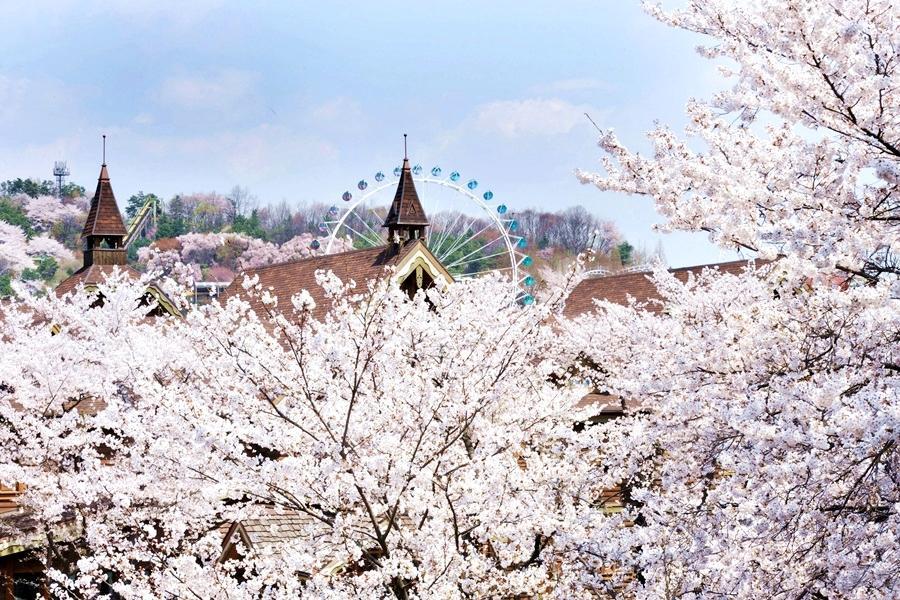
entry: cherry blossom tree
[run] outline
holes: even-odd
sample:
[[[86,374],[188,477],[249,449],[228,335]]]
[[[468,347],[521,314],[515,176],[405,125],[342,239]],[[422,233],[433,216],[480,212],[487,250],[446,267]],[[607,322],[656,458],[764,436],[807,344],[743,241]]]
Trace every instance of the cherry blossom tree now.
[[[171,249],[143,248],[138,251],[139,261],[147,266],[149,270],[170,275],[187,286],[203,277],[203,268],[215,268],[220,276],[226,276],[228,282],[240,270],[321,255],[325,250],[327,240],[306,233],[296,236],[280,245],[236,233],[190,233],[177,237],[178,247]],[[353,249],[350,239],[337,239],[333,245],[332,252],[341,252]]]
[[[36,536],[49,572],[54,597],[96,597],[113,576],[129,576],[124,568],[101,571],[92,555],[126,549],[124,540],[140,545],[180,489],[193,491],[189,477],[180,486],[165,476],[165,458],[154,450],[153,438],[164,444],[168,430],[162,411],[151,411],[142,401],[154,396],[141,388],[155,377],[162,381],[171,376],[164,353],[184,351],[176,335],[169,339],[166,328],[147,322],[144,287],[117,270],[98,290],[104,301],[98,307],[96,294],[79,293],[60,299],[52,294],[42,298],[23,293],[22,299],[3,305],[0,335],[4,349],[17,359],[0,361],[0,447],[0,481],[8,486],[15,482],[29,486],[20,505],[40,525],[23,531],[15,521],[0,522],[0,536],[26,540]],[[158,414],[151,426],[150,412]]]
[[[238,299],[190,312],[184,320],[148,318],[144,286],[116,274],[92,296],[31,297],[2,306],[0,361],[0,482],[26,484],[21,501],[37,528],[56,596],[93,597],[113,591],[125,598],[570,597],[701,598],[892,598],[900,595],[900,484],[898,366],[898,117],[896,61],[900,15],[887,1],[707,0],[670,14],[649,7],[661,21],[715,38],[706,55],[731,59],[730,88],[690,106],[686,141],[664,126],[652,131],[653,155],[638,156],[609,132],[602,137],[605,173],[579,173],[587,184],[653,198],[669,229],[704,231],[725,248],[741,247],[763,260],[740,276],[707,271],[683,282],[659,267],[652,276],[663,306],[603,304],[572,322],[561,317],[556,303],[571,281],[559,280],[537,306],[510,303],[507,286],[497,277],[463,281],[409,298],[389,283],[341,282],[321,273],[332,313],[317,320],[309,293],[283,298],[247,279],[245,287],[268,311],[261,317]],[[625,399],[627,415],[575,431],[592,413],[577,403],[589,385]],[[266,544],[238,538],[234,553],[223,556],[221,542],[228,523],[256,523],[268,535]],[[621,484],[626,502],[622,513],[606,514],[599,503],[603,490]]]
[[[55,196],[39,196],[35,198],[24,197],[24,206],[32,226],[41,231],[49,231],[55,223],[72,222],[85,218],[85,212],[76,202],[64,202]]]
[[[58,596],[91,597],[113,590],[122,597],[282,598],[571,596],[581,594],[597,577],[578,556],[605,516],[594,502],[607,478],[594,460],[596,436],[574,431],[573,422],[587,416],[575,406],[586,389],[557,380],[571,357],[547,319],[552,305],[522,307],[512,302],[509,284],[498,277],[462,282],[410,298],[387,280],[364,286],[320,274],[333,312],[323,321],[312,318],[313,302],[308,292],[281,299],[249,280],[244,284],[271,312],[261,319],[240,299],[190,312],[185,320],[146,321],[141,286],[117,275],[99,288],[104,303],[91,309],[96,297],[78,293],[66,298],[29,298],[5,308],[0,353],[24,357],[0,365],[3,395],[0,410],[0,481],[27,484],[21,503],[40,524],[50,574]],[[257,522],[278,541],[238,549],[222,561],[222,540],[228,522]],[[279,518],[290,518],[291,528],[279,534]]]
[[[597,566],[617,569],[625,593],[648,598],[894,598],[900,594],[900,454],[898,296],[900,117],[896,48],[900,47],[900,6],[884,1],[767,0],[756,2],[708,0],[671,13],[651,5],[648,10],[665,23],[715,38],[702,54],[731,60],[723,69],[731,85],[707,101],[691,100],[686,140],[662,125],[650,133],[654,153],[648,157],[631,151],[610,131],[601,136],[605,173],[579,172],[581,179],[600,188],[651,197],[665,220],[663,230],[708,231],[713,242],[767,259],[740,277],[707,272],[684,283],[660,269],[652,276],[666,309],[661,313],[603,303],[568,328],[573,346],[583,352],[586,375],[600,388],[623,397],[635,409],[629,417],[599,426],[603,462],[628,490],[630,528],[607,528],[591,549]]]
[[[34,266],[34,258],[40,256],[48,256],[60,260],[72,260],[73,256],[71,252],[57,241],[44,235],[40,235],[29,239],[24,230],[19,227],[0,221],[0,275],[11,273],[18,273]]]
[[[33,262],[27,251],[28,249],[28,241],[25,232],[19,227],[4,222],[0,222],[0,274],[4,274],[8,272],[18,272],[25,268],[31,266]]]

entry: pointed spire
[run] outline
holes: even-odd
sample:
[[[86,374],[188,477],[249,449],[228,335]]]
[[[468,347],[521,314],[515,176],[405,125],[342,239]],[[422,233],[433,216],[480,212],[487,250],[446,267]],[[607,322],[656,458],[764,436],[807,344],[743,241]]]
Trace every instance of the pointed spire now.
[[[388,228],[391,235],[396,230],[407,229],[411,226],[421,230],[420,233],[425,233],[423,228],[430,225],[427,217],[419,199],[412,176],[406,145],[406,134],[404,134],[404,156],[400,178],[393,202],[383,225]]]
[[[391,206],[383,226],[388,227],[396,225],[417,225],[426,226],[430,224],[419,199],[412,176],[408,158],[404,158],[403,164],[399,183]]]
[[[125,224],[122,220],[122,215],[119,211],[119,206],[116,202],[116,197],[109,182],[109,172],[106,168],[106,162],[100,168],[100,176],[97,180],[97,189],[91,202],[91,207],[81,233],[81,238],[94,237],[124,237],[128,232],[125,228]]]
[[[95,194],[91,201],[89,212],[82,232],[84,267],[94,264],[119,265],[126,265],[127,259],[124,243],[127,232],[112,189],[106,164],[104,163],[101,169]]]
[[[102,134],[102,161],[100,174],[99,181],[109,181],[109,176],[107,168],[106,159],[106,134]]]

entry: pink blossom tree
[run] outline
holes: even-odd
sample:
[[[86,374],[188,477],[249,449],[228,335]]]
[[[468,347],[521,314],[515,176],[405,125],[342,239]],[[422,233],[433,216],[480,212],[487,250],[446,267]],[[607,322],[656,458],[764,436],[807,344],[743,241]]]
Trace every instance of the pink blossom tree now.
[[[14,225],[0,221],[0,275],[7,274],[18,274],[25,270],[34,266],[34,259],[39,256],[47,256],[60,260],[72,260],[73,256],[71,252],[57,241],[45,235],[36,236],[29,239],[24,230]]]
[[[409,299],[398,287],[385,281],[355,288],[323,273],[318,283],[327,289],[333,313],[324,321],[313,320],[310,294],[280,299],[250,280],[244,285],[272,311],[262,319],[239,299],[189,313],[186,320],[146,321],[142,287],[117,274],[100,287],[103,305],[92,308],[94,297],[80,292],[66,299],[26,297],[21,304],[5,307],[0,352],[22,358],[0,363],[0,482],[27,484],[20,503],[38,523],[55,595],[90,597],[112,590],[122,597],[284,598],[570,596],[581,594],[595,577],[577,556],[605,516],[593,502],[606,478],[595,461],[597,437],[572,430],[584,386],[561,386],[550,381],[571,358],[547,320],[551,305],[522,307],[510,301],[509,284],[495,277],[467,281]],[[258,524],[273,535],[274,543],[247,546],[238,535],[236,553],[222,556],[223,532],[232,521]]]
[[[306,233],[297,236],[280,245],[235,233],[190,233],[177,237],[178,249],[160,250],[154,247],[142,248],[138,254],[139,261],[152,270],[173,276],[187,285],[192,281],[200,281],[204,267],[224,281],[229,281],[241,270],[321,255],[327,246],[325,239]],[[353,248],[349,239],[338,239],[332,246],[332,252],[342,252]]]
[[[73,202],[65,202],[53,196],[39,196],[35,198],[25,197],[25,209],[33,227],[41,231],[49,232],[54,224],[76,220],[85,218],[86,214],[79,205]]]
[[[665,23],[714,38],[703,54],[726,59],[730,86],[706,101],[691,101],[686,140],[662,125],[650,133],[654,153],[646,157],[629,150],[611,131],[601,136],[605,173],[579,173],[584,183],[653,198],[668,230],[707,231],[715,243],[775,261],[736,277],[708,272],[683,284],[660,269],[653,277],[666,305],[662,314],[604,303],[567,329],[586,360],[586,373],[599,388],[624,397],[635,409],[630,417],[597,427],[606,439],[601,460],[623,482],[633,502],[625,514],[634,527],[609,527],[591,548],[597,567],[617,568],[625,594],[650,598],[894,598],[900,594],[900,476],[900,427],[898,301],[900,110],[896,49],[900,46],[900,13],[895,2],[851,0],[823,3],[806,0],[739,2],[708,0],[669,14],[652,5],[648,10]]]

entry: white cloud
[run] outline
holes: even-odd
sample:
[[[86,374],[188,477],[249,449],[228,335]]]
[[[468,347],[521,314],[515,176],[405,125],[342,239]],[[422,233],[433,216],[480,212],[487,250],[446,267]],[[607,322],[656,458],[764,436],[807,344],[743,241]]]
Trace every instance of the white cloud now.
[[[593,78],[571,78],[550,82],[550,83],[538,85],[531,88],[532,93],[539,94],[562,94],[574,92],[599,91],[609,91],[613,86],[601,80]]]
[[[476,109],[474,125],[482,130],[493,131],[509,138],[531,135],[544,136],[566,134],[579,124],[586,121],[584,113],[591,113],[597,119],[597,111],[584,104],[575,105],[559,98],[542,99],[534,98],[519,100],[497,101],[482,105]]]
[[[320,104],[316,105],[297,115],[297,122],[306,128],[318,131],[319,135],[343,137],[350,135],[359,135],[370,128],[370,122],[359,101],[345,96],[338,96]]]
[[[141,112],[133,118],[133,123],[137,125],[152,125],[155,121],[154,117],[150,114],[145,112]]]
[[[72,118],[77,102],[83,95],[81,91],[66,85],[58,80],[47,78],[14,78],[0,74],[0,128],[6,124],[18,129],[31,118],[50,121],[65,118]]]
[[[155,0],[151,2],[143,0],[32,0],[28,2],[10,2],[6,4],[0,2],[0,21],[15,22],[38,19],[45,21],[49,18],[64,21],[71,19],[73,15],[108,18],[112,16],[136,22],[160,21],[169,24],[175,28],[185,28],[196,24],[209,15],[222,8],[225,4],[225,0]]]
[[[137,136],[131,143],[156,161],[188,164],[199,156],[213,169],[221,169],[220,178],[238,180],[248,184],[253,184],[271,177],[291,172],[297,169],[298,162],[310,165],[333,161],[338,157],[338,149],[331,143],[323,139],[294,129],[264,124],[247,129],[223,131],[208,135],[186,136]]]
[[[226,109],[234,107],[253,95],[256,76],[248,72],[235,70],[222,70],[213,75],[205,76],[176,76],[164,80],[159,91],[161,102],[184,109]]]
[[[358,120],[362,115],[362,110],[360,104],[356,101],[350,98],[344,97],[337,97],[313,108],[311,111],[311,115],[314,119],[319,120],[331,121],[338,120],[344,121],[349,119]]]

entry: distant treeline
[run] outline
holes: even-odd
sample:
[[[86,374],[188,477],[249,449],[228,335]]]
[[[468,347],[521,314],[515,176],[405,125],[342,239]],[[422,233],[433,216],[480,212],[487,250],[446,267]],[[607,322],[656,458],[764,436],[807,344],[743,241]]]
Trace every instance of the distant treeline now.
[[[323,203],[308,203],[293,208],[284,200],[277,203],[263,206],[244,187],[235,187],[228,193],[179,194],[165,201],[152,194],[140,192],[128,198],[125,210],[128,218],[132,218],[151,197],[157,200],[159,225],[155,238],[175,237],[188,233],[212,233],[224,231],[239,233],[280,244],[300,235],[321,233],[319,226],[330,207]],[[580,205],[554,212],[529,209],[507,213],[519,223],[518,233],[526,237],[532,246],[538,249],[554,248],[570,255],[575,255],[590,249],[602,254],[617,253],[624,264],[628,264],[633,256],[633,247],[622,237],[614,223],[596,216]],[[477,230],[488,224],[477,219],[468,221],[469,228]],[[450,221],[447,215],[431,215],[433,222]],[[370,225],[377,231],[380,224],[373,221]]]
[[[331,207],[321,202],[290,206],[286,200],[263,206],[245,187],[235,186],[227,194],[211,193],[178,194],[166,200],[152,193],[138,192],[123,202],[126,220],[132,219],[148,201],[153,200],[156,207],[156,227],[145,228],[145,236],[134,241],[129,248],[129,257],[134,262],[140,249],[159,239],[177,237],[193,233],[236,233],[280,246],[299,236],[323,235],[321,224]],[[30,241],[37,236],[50,239],[76,253],[80,250],[80,233],[88,206],[84,186],[69,182],[59,191],[54,182],[19,178],[0,182],[0,221],[18,229],[0,230],[0,237],[8,238],[6,250],[18,247],[16,255],[0,253],[0,295],[8,292],[9,278],[26,276],[48,282],[77,268],[77,258],[58,273],[57,262],[67,260],[61,251],[54,257],[37,253],[38,246]],[[636,251],[620,234],[614,223],[597,217],[579,205],[554,212],[529,209],[506,213],[518,223],[516,234],[528,238],[527,246],[534,259],[558,268],[573,256],[590,249],[604,258],[604,266],[614,269],[642,262],[646,253]],[[452,211],[430,215],[435,230],[450,228],[449,237],[462,240],[492,226],[487,219],[458,219]],[[467,270],[473,272],[494,268],[498,258],[468,261]],[[359,216],[366,219],[372,231],[381,231],[378,210]],[[477,243],[473,241],[458,248],[456,254],[468,256]]]

